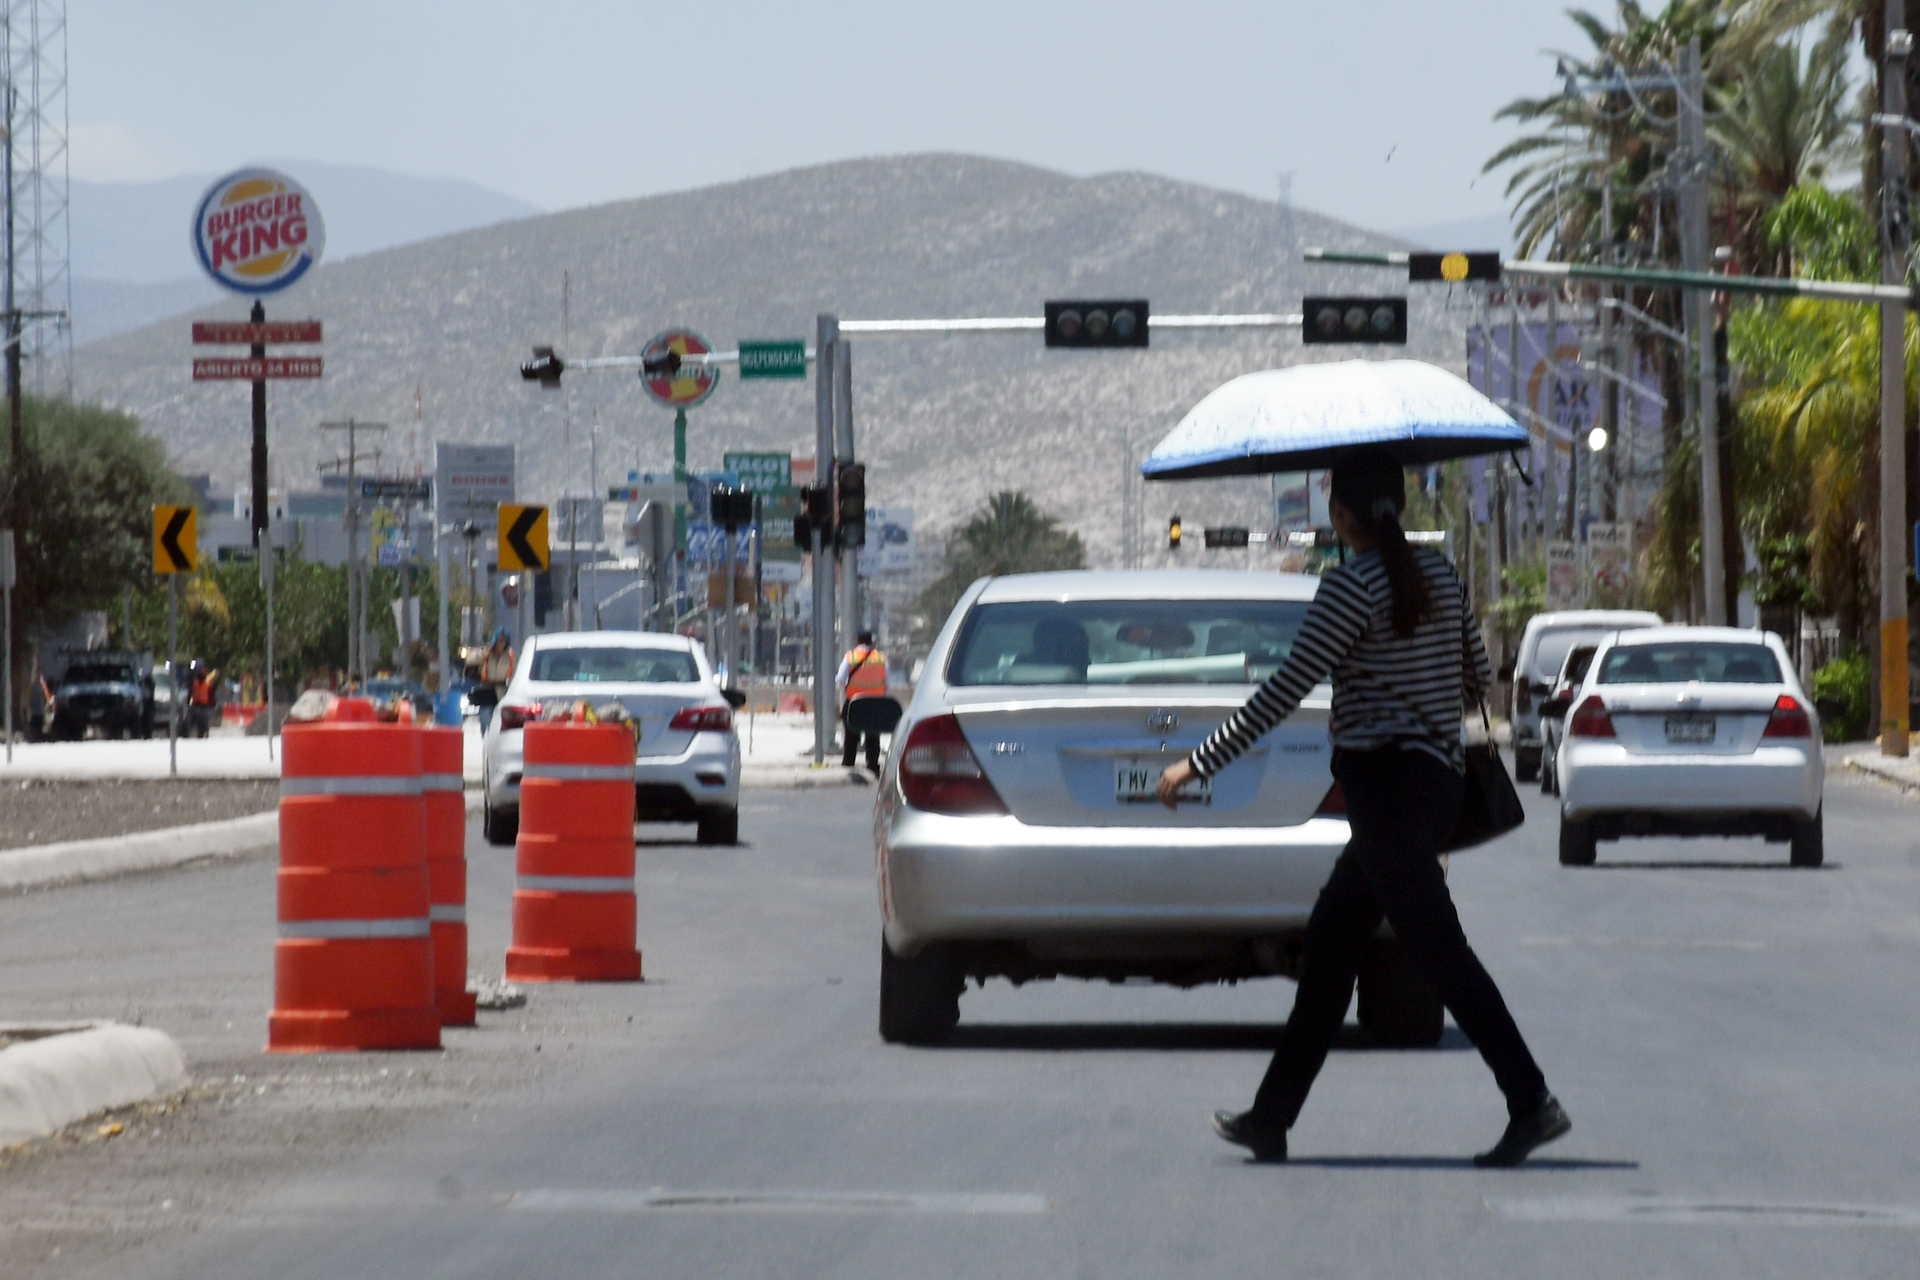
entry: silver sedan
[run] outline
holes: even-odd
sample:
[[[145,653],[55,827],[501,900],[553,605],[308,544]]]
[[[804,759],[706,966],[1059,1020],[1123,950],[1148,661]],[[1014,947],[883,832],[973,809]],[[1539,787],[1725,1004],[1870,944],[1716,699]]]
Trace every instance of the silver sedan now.
[[[966,978],[1143,980],[1187,986],[1299,972],[1306,919],[1349,833],[1343,804],[1330,776],[1329,689],[1322,685],[1284,724],[1170,812],[1154,800],[1159,773],[1209,736],[1285,658],[1319,580],[1303,575],[1153,570],[1019,575],[979,581],[961,599],[934,644],[880,780],[874,827],[883,928],[880,1029],[886,1040],[935,1040],[956,1025]],[[1441,1031],[1441,1006],[1383,937],[1360,979],[1361,1020],[1378,1038],[1395,1043],[1433,1043]]]
[[[1561,799],[1560,862],[1583,866],[1595,862],[1598,841],[1640,835],[1760,836],[1789,844],[1792,865],[1819,866],[1823,859],[1823,761],[1819,720],[1778,637],[1770,633],[1709,627],[1661,627],[1619,632],[1602,643],[1572,701],[1556,761]]]

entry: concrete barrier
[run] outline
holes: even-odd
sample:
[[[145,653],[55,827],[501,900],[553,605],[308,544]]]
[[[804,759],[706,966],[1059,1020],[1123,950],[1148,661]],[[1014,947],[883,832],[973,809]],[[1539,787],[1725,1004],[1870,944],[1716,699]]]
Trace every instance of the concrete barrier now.
[[[185,1058],[175,1041],[159,1030],[108,1023],[47,1027],[0,1024],[0,1103],[0,1147],[47,1135],[89,1115],[170,1093],[188,1082]]]

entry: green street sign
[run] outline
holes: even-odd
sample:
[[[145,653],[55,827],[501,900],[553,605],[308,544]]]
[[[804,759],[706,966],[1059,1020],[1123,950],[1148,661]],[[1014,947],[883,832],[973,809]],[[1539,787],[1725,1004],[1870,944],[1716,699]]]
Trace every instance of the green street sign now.
[[[806,375],[806,353],[804,340],[742,340],[739,344],[739,371],[741,379],[803,379]]]

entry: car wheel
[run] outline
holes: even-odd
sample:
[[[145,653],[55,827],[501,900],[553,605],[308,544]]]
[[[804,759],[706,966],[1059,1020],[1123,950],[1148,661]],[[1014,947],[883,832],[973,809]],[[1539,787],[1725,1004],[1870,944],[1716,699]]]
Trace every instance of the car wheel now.
[[[1540,790],[1543,795],[1552,796],[1558,796],[1557,773],[1557,767],[1555,759],[1550,756],[1543,756],[1540,768]]]
[[[732,845],[738,842],[738,808],[702,812],[698,820],[696,839],[699,845]]]
[[[1597,857],[1597,837],[1591,822],[1570,819],[1562,816],[1559,832],[1559,861],[1564,866],[1592,866]]]
[[[1790,864],[1795,867],[1815,868],[1822,865],[1824,859],[1823,808],[1811,820],[1795,823],[1790,842]]]
[[[517,839],[519,820],[517,809],[511,814],[487,804],[483,810],[483,835],[488,844],[499,847],[514,845]]]
[[[1358,976],[1358,1016],[1361,1027],[1380,1045],[1398,1048],[1420,1048],[1436,1046],[1444,1030],[1444,1006],[1432,986],[1407,958],[1396,940],[1376,938],[1371,944]]]
[[[1538,780],[1541,770],[1541,752],[1539,748],[1527,748],[1515,747],[1514,752],[1515,776],[1518,782],[1533,782]]]
[[[964,980],[947,949],[932,944],[910,959],[897,958],[883,939],[880,976],[879,1033],[884,1042],[907,1044],[930,1044],[942,1039],[957,1025]]]

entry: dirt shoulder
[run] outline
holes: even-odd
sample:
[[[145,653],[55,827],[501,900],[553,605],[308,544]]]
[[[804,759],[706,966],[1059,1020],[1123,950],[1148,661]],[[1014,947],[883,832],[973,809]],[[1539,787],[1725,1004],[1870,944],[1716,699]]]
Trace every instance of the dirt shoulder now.
[[[28,779],[0,784],[0,849],[20,848],[76,840],[94,839],[246,816],[273,810],[278,800],[278,783],[272,780],[60,781]]]

